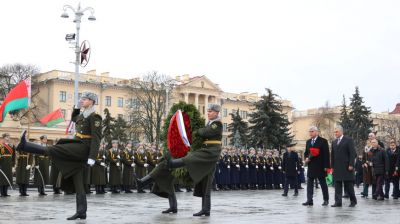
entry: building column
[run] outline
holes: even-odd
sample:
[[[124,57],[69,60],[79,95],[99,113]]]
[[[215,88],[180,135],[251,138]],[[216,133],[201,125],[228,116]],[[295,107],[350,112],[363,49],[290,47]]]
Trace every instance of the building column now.
[[[196,109],[199,109],[198,104],[198,100],[199,102],[198,98],[199,100],[199,94],[195,93],[195,105]]]
[[[205,113],[208,109],[208,102],[209,104],[208,99],[209,95],[205,95]]]
[[[188,102],[189,98],[189,93],[184,93],[184,98],[186,103],[190,103]]]

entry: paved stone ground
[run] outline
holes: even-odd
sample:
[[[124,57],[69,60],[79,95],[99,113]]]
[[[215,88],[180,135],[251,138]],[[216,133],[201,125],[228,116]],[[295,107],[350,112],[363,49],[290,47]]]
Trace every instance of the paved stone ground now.
[[[322,195],[319,189],[315,192],[314,207],[305,207],[300,204],[305,201],[305,190],[301,190],[298,197],[290,196],[294,193],[289,190],[289,197],[285,198],[281,196],[282,190],[264,191],[225,191],[213,192],[211,217],[193,217],[192,213],[200,211],[201,199],[193,196],[189,193],[177,193],[179,212],[175,214],[164,215],[159,212],[169,206],[167,200],[148,193],[144,194],[92,195],[88,196],[88,219],[84,221],[68,221],[64,219],[75,212],[75,195],[50,195],[40,198],[33,189],[28,193],[32,196],[24,198],[19,196],[17,191],[11,191],[12,197],[0,198],[0,224],[27,223],[41,224],[54,223],[88,223],[98,224],[103,222],[108,224],[113,223],[176,223],[180,224],[215,223],[248,223],[252,224],[259,223],[342,223],[400,223],[399,209],[400,201],[391,199],[382,202],[359,197],[360,189],[356,189],[359,204],[354,208],[348,208],[349,200],[343,199],[344,207],[340,208],[322,207]],[[333,204],[333,188],[329,188],[331,199],[330,203]]]

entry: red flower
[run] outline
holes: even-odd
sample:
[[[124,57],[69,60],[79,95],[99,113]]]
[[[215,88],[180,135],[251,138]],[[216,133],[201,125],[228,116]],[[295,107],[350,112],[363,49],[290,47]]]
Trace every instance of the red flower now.
[[[311,153],[312,157],[315,157],[319,155],[320,154],[320,150],[321,149],[312,147],[311,149],[310,147],[310,155]]]

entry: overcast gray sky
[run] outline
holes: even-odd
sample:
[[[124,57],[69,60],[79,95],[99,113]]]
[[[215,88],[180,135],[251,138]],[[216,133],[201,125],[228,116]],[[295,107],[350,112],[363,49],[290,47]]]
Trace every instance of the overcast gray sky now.
[[[95,8],[96,22],[87,21],[88,12],[81,23],[81,40],[90,40],[93,55],[83,72],[96,68],[98,72],[110,72],[112,76],[129,78],[155,70],[173,77],[182,74],[205,75],[218,84],[226,92],[256,92],[263,94],[266,86],[282,97],[292,101],[297,110],[323,106],[328,99],[331,105],[340,105],[343,93],[349,98],[358,85],[367,105],[377,112],[392,110],[396,103],[400,102],[399,78],[400,62],[400,0],[361,0],[357,1],[347,0],[259,0],[203,0],[199,1],[185,0],[108,1],[82,0],[82,7],[90,6]],[[54,69],[74,71],[74,53],[64,38],[65,34],[75,32],[72,11],[68,20],[60,17],[63,5],[68,4],[76,7],[79,1],[73,0],[13,0],[0,3],[1,38],[0,65],[19,62],[39,65],[42,72]]]

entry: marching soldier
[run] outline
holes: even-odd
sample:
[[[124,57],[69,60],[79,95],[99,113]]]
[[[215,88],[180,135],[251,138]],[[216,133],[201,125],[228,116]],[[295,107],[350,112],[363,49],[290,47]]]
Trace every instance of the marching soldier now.
[[[101,144],[97,156],[95,160],[95,164],[91,167],[91,176],[90,174],[91,180],[91,184],[95,186],[96,195],[97,194],[104,194],[106,193],[105,189],[106,181],[106,174],[105,176],[106,168],[106,161],[105,144]]]
[[[33,161],[33,156],[26,152],[20,151],[21,152],[17,152],[17,165],[18,163],[16,170],[16,182],[19,186],[20,197],[21,196],[29,196],[27,193],[27,188],[29,184],[30,172],[32,167]]]
[[[120,155],[121,153],[118,147],[118,140],[112,140],[112,148],[108,150],[107,155],[106,157],[110,168],[109,173],[109,183],[111,190],[112,193],[120,193],[119,189],[122,183],[121,176],[121,157]]]
[[[145,176],[146,176],[146,168],[148,167],[147,158],[147,157],[144,151],[144,146],[140,144],[135,154],[134,155],[134,162],[136,165],[136,178],[140,179],[141,178]],[[146,193],[143,189],[139,188],[138,189],[138,193]]]
[[[9,137],[9,133],[4,133],[0,138],[0,168],[1,172],[0,177],[0,184],[1,196],[4,197],[11,196],[7,193],[9,185],[12,185],[12,170],[15,165],[15,151],[12,146],[11,146],[6,142]]]
[[[132,142],[128,141],[126,148],[124,149],[122,153],[121,160],[123,164],[123,178],[122,180],[125,193],[134,193],[130,190],[134,184],[134,165],[135,167],[134,158],[134,152],[132,149]]]
[[[204,128],[200,128],[198,131],[199,136],[203,138],[203,147],[188,154],[184,157],[177,159],[170,159],[170,157],[166,157],[166,160],[151,173],[138,181],[138,186],[141,187],[154,181],[155,183],[152,192],[160,196],[168,196],[170,203],[170,208],[165,213],[171,212],[176,214],[177,210],[177,204],[175,195],[171,188],[173,177],[171,177],[169,169],[185,166],[195,184],[194,196],[202,197],[202,208],[200,212],[193,214],[193,216],[210,216],[211,204],[211,193],[212,181],[214,177],[214,173],[215,165],[221,152],[222,124],[218,116],[221,106],[212,103],[208,109],[208,116],[209,122]]]
[[[50,183],[53,187],[53,193],[56,194],[61,194],[61,189],[60,191],[61,185],[61,183],[62,175],[60,171],[55,164],[53,159],[50,159],[51,168],[50,171]]]
[[[45,192],[45,185],[49,184],[49,169],[50,161],[48,156],[46,155],[36,155],[34,156],[35,164],[34,181],[34,185],[37,186],[39,195],[42,196],[48,195]],[[40,135],[40,145],[44,147],[48,146],[47,145],[47,137],[46,135],[42,135],[41,137]]]
[[[83,109],[82,112],[77,104],[74,109],[71,118],[72,121],[76,122],[76,133],[73,139],[60,139],[56,145],[45,147],[25,141],[26,132],[23,133],[18,148],[19,150],[42,155],[49,155],[54,160],[55,164],[59,169],[63,177],[61,187],[66,191],[76,191],[76,213],[67,220],[86,219],[87,215],[87,198],[85,192],[83,180],[83,168],[87,165],[93,166],[98,152],[101,138],[101,126],[102,120],[101,116],[96,113],[94,105],[97,101],[97,95],[91,92],[83,92],[80,101],[80,105]]]

